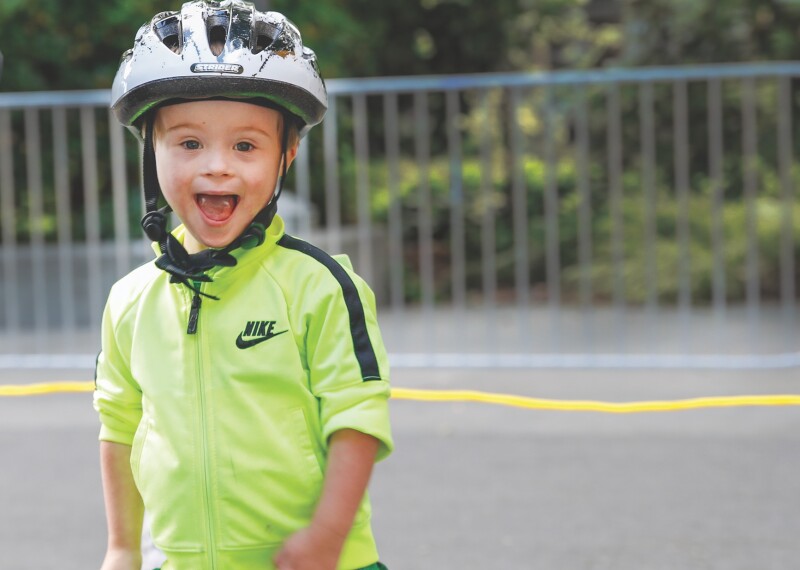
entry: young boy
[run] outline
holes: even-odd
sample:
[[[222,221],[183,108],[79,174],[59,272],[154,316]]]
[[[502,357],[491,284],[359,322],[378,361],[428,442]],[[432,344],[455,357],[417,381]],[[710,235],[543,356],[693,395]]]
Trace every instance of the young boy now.
[[[381,568],[370,526],[370,505],[365,492],[374,462],[390,454],[392,443],[388,415],[388,366],[376,319],[373,293],[351,269],[309,244],[285,234],[282,220],[275,213],[283,178],[297,151],[298,139],[322,119],[328,102],[314,53],[302,45],[298,30],[280,14],[257,12],[249,2],[198,0],[184,4],[180,12],[161,12],[139,30],[133,49],[125,53],[112,90],[112,107],[120,121],[144,138],[145,232],[156,243],[158,258],[121,279],[111,290],[103,319],[102,350],[97,363],[95,406],[101,418],[101,464],[109,534],[103,570],[139,570],[143,511],[148,510],[154,543],[166,554],[165,570],[248,569],[315,570]],[[172,209],[184,224],[171,233],[166,230],[166,216]],[[169,206],[158,208],[161,193]]]

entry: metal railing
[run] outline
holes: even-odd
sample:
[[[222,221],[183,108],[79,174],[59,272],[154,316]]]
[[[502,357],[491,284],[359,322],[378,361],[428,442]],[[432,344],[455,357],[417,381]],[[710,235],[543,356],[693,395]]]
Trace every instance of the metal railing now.
[[[399,366],[768,368],[799,366],[797,303],[797,236],[800,229],[800,209],[795,190],[798,63],[571,72],[336,80],[328,81],[330,104],[324,124],[303,141],[280,212],[289,212],[292,231],[332,252],[349,252],[358,271],[373,285],[380,305],[382,325],[393,363]],[[108,91],[0,94],[0,195],[1,259],[0,366],[84,365],[96,346],[101,309],[111,282],[153,255],[136,222],[141,212],[137,143],[108,115]]]

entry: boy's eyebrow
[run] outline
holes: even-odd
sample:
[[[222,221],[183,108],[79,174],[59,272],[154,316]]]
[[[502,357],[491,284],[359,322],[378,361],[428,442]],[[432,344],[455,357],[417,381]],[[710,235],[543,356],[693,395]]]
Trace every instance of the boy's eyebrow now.
[[[156,123],[154,131],[164,134],[174,131],[182,129],[191,129],[196,128],[199,126],[197,123],[187,122],[184,121],[173,125],[169,125],[161,124]]]
[[[189,123],[183,122],[185,123],[179,123],[175,125],[169,126],[164,127],[163,130],[166,132],[183,128],[191,128],[196,127],[196,124]]]
[[[270,132],[270,129],[263,128],[258,126],[249,125],[239,130],[241,132],[255,131],[255,132],[264,134],[266,136],[272,138],[274,134]]]
[[[163,127],[161,130],[165,133],[185,128],[190,129],[197,128],[201,125],[198,123],[186,122],[182,122],[174,125]],[[264,135],[271,138],[274,136],[270,131],[270,129],[263,128],[259,126],[252,125],[248,125],[236,130],[239,132],[246,132],[253,131]]]

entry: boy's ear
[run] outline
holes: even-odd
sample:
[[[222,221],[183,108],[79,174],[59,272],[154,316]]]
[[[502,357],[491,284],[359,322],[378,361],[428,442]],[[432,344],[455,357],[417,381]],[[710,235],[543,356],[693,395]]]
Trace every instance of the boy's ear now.
[[[299,143],[300,142],[296,142],[287,148],[286,153],[286,159],[287,161],[286,168],[287,172],[296,157],[298,151]]]

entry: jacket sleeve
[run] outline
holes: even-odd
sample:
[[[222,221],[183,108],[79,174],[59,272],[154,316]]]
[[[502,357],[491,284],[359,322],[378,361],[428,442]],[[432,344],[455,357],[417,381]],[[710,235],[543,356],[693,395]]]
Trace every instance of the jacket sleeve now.
[[[310,376],[311,391],[320,401],[322,433],[325,442],[336,431],[347,428],[356,430],[375,437],[381,443],[377,460],[383,460],[393,449],[388,409],[388,399],[390,395],[388,360],[378,326],[374,295],[365,282],[355,274],[344,270],[336,276],[338,285],[328,288],[325,294],[316,297],[315,306],[308,317],[306,339],[306,354]]]
[[[101,331],[102,350],[98,358],[95,379],[94,406],[100,415],[101,427],[99,439],[128,445],[132,444],[134,435],[142,415],[142,396],[140,388],[133,378],[130,371],[129,351],[124,348],[130,345],[130,339],[125,339],[120,330],[122,317],[114,313],[113,290],[104,312]]]

